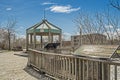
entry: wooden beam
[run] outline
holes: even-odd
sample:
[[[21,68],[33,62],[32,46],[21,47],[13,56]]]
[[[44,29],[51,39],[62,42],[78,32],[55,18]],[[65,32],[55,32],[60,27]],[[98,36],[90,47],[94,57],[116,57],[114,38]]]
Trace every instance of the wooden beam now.
[[[71,58],[69,58],[69,80],[71,77]]]
[[[41,45],[41,49],[43,46],[42,35],[41,37],[41,41],[40,39],[41,43],[40,42]]]
[[[53,44],[53,35],[51,35],[51,41]]]
[[[102,63],[102,80],[104,80],[104,74],[105,76],[104,72],[105,74],[104,69],[104,63]]]
[[[110,64],[107,64],[108,69],[107,67],[108,75],[108,80],[110,80]]]
[[[85,72],[85,64],[83,59],[82,64],[83,62],[82,66],[83,70],[82,71],[82,80],[85,80],[85,74],[84,76]]]
[[[48,41],[50,44],[51,42],[51,33],[49,28],[49,30]]]
[[[115,72],[114,70],[115,74],[114,73],[115,76],[115,80],[117,80],[117,65],[114,66]]]
[[[87,59],[86,63],[87,69],[87,77],[86,75],[87,79],[88,80],[90,79],[88,79],[89,77],[89,63]]]
[[[82,73],[82,66],[81,59],[79,59],[78,65],[79,63],[78,67],[79,69],[78,80],[82,80],[82,75],[81,77]]]
[[[33,41],[32,40],[32,34],[30,34],[30,43],[31,45]]]
[[[62,47],[62,30],[60,34],[59,35],[59,36],[60,48]]]
[[[92,61],[92,71],[91,69],[92,73],[91,79],[93,80],[94,78],[94,61]]]
[[[26,51],[28,51],[29,39],[29,37],[27,31],[26,32]]]
[[[36,47],[36,33],[34,31],[34,50]]]
[[[96,70],[97,68],[96,72],[96,76],[97,80],[99,80],[99,74],[98,76],[99,72],[98,73],[99,69],[98,71],[99,62],[96,62]]]

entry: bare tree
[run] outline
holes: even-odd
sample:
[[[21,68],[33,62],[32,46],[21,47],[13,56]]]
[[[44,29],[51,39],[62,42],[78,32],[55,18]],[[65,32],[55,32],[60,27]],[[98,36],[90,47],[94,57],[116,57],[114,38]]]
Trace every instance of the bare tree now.
[[[80,32],[82,28],[82,34],[87,34],[86,39],[88,39],[90,43],[91,44],[95,44],[93,43],[97,44],[101,44],[98,39],[99,39],[102,37],[98,38],[100,37],[96,37],[100,34],[105,35],[107,36],[107,40],[110,41],[110,44],[113,44],[115,38],[115,34],[116,34],[116,38],[120,40],[119,33],[117,29],[120,29],[118,25],[120,24],[118,18],[114,16],[109,14],[110,13],[98,13],[94,15],[84,14],[86,13],[81,13],[80,12],[79,17],[76,18],[75,21],[79,31]],[[98,35],[93,35],[95,36],[91,35],[95,33],[95,34],[99,34]],[[103,42],[102,40],[101,42]],[[97,41],[98,40],[98,43]]]
[[[15,27],[17,22],[15,18],[9,18],[7,21],[5,28],[8,34],[7,33],[8,41],[8,49],[11,50],[11,37],[15,32]]]
[[[2,28],[0,28],[0,48],[3,49],[8,49],[7,45],[8,43],[8,34],[6,29]]]
[[[110,5],[119,10],[120,10],[120,0],[110,0]]]
[[[26,46],[26,39],[24,38],[17,38],[15,42],[16,47],[17,46],[21,46],[23,48],[27,47]]]
[[[90,44],[94,44],[95,38],[96,37],[94,37],[90,34],[97,33],[96,23],[92,16],[88,15],[90,14],[85,14],[82,12],[83,13],[79,13],[79,15],[75,20],[75,22],[78,28],[80,35],[82,33],[82,35],[86,35],[86,34],[88,35],[84,37],[86,37],[87,40],[88,38],[88,42],[89,40]],[[83,42],[81,40],[78,41]],[[82,36],[79,37],[82,38]],[[81,32],[81,31],[82,31],[83,32]]]

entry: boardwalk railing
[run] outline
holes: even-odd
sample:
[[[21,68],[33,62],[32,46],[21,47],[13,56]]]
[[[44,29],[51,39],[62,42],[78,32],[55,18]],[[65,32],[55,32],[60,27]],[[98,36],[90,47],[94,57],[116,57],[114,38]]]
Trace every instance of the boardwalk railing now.
[[[104,60],[90,58],[71,55],[58,54],[45,52],[35,50],[31,49],[29,49],[28,65],[34,66],[35,67],[39,70],[44,72],[49,75],[61,80],[120,80],[120,63],[118,61]]]

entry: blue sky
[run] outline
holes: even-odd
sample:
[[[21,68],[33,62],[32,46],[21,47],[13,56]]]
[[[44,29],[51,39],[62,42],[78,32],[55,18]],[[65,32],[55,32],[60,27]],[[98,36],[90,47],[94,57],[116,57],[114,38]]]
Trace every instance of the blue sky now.
[[[17,21],[17,24],[16,29],[18,30],[18,34],[21,35],[25,35],[25,30],[30,27],[39,22],[43,19],[44,13],[44,9],[46,9],[46,17],[48,21],[61,28],[65,34],[70,35],[76,34],[75,33],[77,28],[76,27],[74,21],[73,23],[74,19],[78,16],[78,14],[80,11],[89,12],[91,15],[97,12],[101,12],[105,11],[108,7],[110,8],[112,12],[117,11],[116,9],[112,8],[111,7],[109,4],[109,0],[0,0],[0,23],[4,23],[9,17],[15,17]],[[118,14],[120,13],[118,12],[117,12]]]

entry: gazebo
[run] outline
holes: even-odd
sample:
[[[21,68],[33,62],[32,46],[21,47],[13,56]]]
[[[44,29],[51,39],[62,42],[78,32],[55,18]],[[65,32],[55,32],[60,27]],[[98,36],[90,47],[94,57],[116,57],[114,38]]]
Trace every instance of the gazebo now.
[[[62,30],[58,27],[49,22],[45,19],[43,19],[42,22],[38,23],[31,27],[26,30],[26,50],[28,50],[28,48],[39,49],[44,48],[45,44],[45,42],[44,44],[45,38],[43,41],[43,37],[47,36],[45,37],[47,37],[47,41],[46,44],[51,43],[53,43],[54,39],[53,41],[55,35],[56,37],[57,35],[57,39],[59,39],[55,42],[60,43],[60,47],[61,45],[61,41],[62,43],[61,38],[62,34]],[[38,38],[39,36],[39,41],[37,40]]]

